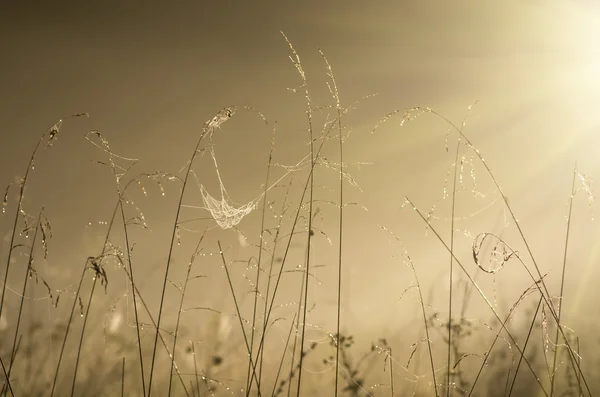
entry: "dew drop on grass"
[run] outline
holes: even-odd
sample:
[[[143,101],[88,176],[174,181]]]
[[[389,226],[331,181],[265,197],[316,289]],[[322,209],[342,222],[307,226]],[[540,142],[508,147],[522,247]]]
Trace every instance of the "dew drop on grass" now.
[[[144,196],[147,196],[147,193],[145,188],[141,182],[141,181],[138,180],[137,183],[140,187]]]
[[[12,183],[11,183],[6,187],[2,205],[2,212],[5,213],[6,213],[6,208],[8,204],[8,197],[9,191],[12,185]]]
[[[80,296],[79,295],[78,300],[80,311],[80,316],[83,317],[83,304]]]
[[[180,247],[181,243],[180,229],[178,225],[176,227],[176,233],[177,243]]]

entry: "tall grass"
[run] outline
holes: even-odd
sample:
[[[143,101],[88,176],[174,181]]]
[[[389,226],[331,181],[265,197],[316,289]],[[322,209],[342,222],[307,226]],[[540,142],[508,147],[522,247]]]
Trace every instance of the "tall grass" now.
[[[527,371],[536,393],[552,397],[568,391],[582,395],[594,395],[593,367],[583,371],[579,345],[562,322],[571,221],[578,180],[582,181],[585,193],[592,194],[589,180],[575,168],[569,201],[558,305],[554,304],[551,290],[514,211],[488,163],[466,135],[466,115],[460,127],[430,107],[391,111],[375,125],[373,132],[400,114],[401,123],[430,114],[443,121],[456,139],[451,176],[449,238],[445,238],[441,227],[407,195],[405,202],[448,254],[447,324],[439,321],[439,313],[426,296],[421,264],[413,260],[399,232],[392,231],[402,226],[400,220],[388,219],[378,227],[399,251],[414,283],[406,292],[416,291],[419,312],[415,332],[422,328],[422,338],[411,346],[404,365],[405,345],[413,341],[387,336],[363,351],[346,331],[342,332],[344,277],[352,259],[347,253],[347,232],[356,228],[346,210],[351,205],[346,192],[357,184],[348,171],[350,165],[344,152],[346,116],[355,109],[358,101],[343,107],[333,68],[325,53],[320,50],[331,105],[319,106],[305,67],[290,40],[283,35],[302,85],[292,91],[303,96],[307,149],[293,165],[276,163],[275,131],[263,115],[248,106],[230,106],[222,109],[202,125],[192,151],[179,174],[159,171],[133,174],[138,160],[115,154],[104,134],[93,130],[84,136],[107,158],[97,162],[108,167],[115,183],[116,199],[99,252],[82,260],[81,274],[66,295],[69,307],[58,331],[47,332],[60,342],[57,360],[48,360],[35,376],[43,381],[38,391],[26,383],[20,362],[36,360],[28,347],[35,335],[21,331],[22,316],[30,301],[31,279],[41,280],[51,302],[56,306],[61,293],[36,270],[36,257],[46,258],[51,230],[43,206],[36,217],[29,216],[24,199],[30,172],[41,147],[50,148],[58,137],[62,120],[43,133],[36,143],[19,184],[0,298],[0,319],[10,315],[11,336],[0,343],[0,362],[3,372],[2,395],[31,396],[94,395],[88,385],[99,379],[98,395],[179,396],[229,395],[260,396],[348,395],[357,396],[392,395],[470,396],[480,392],[509,396],[517,393]],[[239,207],[227,195],[216,161],[213,137],[243,110],[257,117],[273,131],[260,195]],[[164,193],[161,181],[176,182],[178,187],[164,265],[156,310],[148,306],[138,281],[144,273],[139,260],[134,267],[135,226],[147,228],[145,216],[136,208],[133,217],[129,212],[137,186],[146,194],[143,181],[156,182]],[[476,264],[474,274],[461,256],[456,231],[458,194],[466,151],[476,156],[510,217],[521,241],[511,243],[491,233],[482,233],[473,240],[471,260]],[[110,357],[116,369],[90,368],[91,354],[104,355],[87,347],[93,343],[88,329],[105,299],[96,287],[99,281],[106,296],[116,273],[125,277],[125,295],[131,298],[133,316],[127,321],[135,335],[125,332],[117,357]],[[335,210],[333,231],[336,236],[334,304],[327,308],[334,324],[320,329],[319,339],[309,336],[311,304],[320,304],[310,290],[320,278],[317,253],[321,237],[331,243],[327,230],[321,230],[315,219],[328,205]],[[493,242],[492,256],[504,263],[517,264],[530,283],[506,313],[501,312],[478,281],[478,276],[498,272],[484,268],[484,244]],[[224,325],[228,309],[198,305],[189,308],[184,304],[192,287],[202,297],[209,289],[195,284],[206,277],[192,275],[192,269],[208,269],[216,264],[227,282],[220,286],[237,328],[232,332],[219,328],[209,341],[202,339],[209,327],[205,316],[216,316]],[[485,345],[463,352],[473,329],[465,315],[473,293],[477,294],[495,325],[479,320],[492,333],[480,332]],[[258,213],[257,231],[247,234],[259,240],[250,244],[250,258],[231,258],[227,239],[253,225],[244,218],[254,211]],[[213,198],[202,185],[198,159],[210,152],[220,184],[221,200]],[[497,370],[502,372],[503,391],[482,388],[483,379],[491,373],[491,362],[499,351],[508,351],[514,362]],[[207,218],[185,219],[183,215],[195,180],[198,184]],[[176,254],[188,247],[184,240],[199,231],[180,284],[173,281]],[[528,316],[524,330],[512,327],[511,320],[529,297],[535,297],[535,312]],[[9,279],[18,248],[24,250],[27,261],[18,279]],[[169,285],[178,291],[174,324],[168,323],[167,298]],[[20,287],[18,310],[13,312],[4,307],[6,291],[15,291],[14,284]],[[246,279],[252,290],[248,292],[239,286],[237,263],[245,263],[253,275]],[[466,281],[460,311],[454,273],[457,266]],[[551,363],[542,366],[533,351],[552,344]],[[333,169],[336,181],[329,188],[336,197],[330,201],[320,183]],[[68,349],[69,337],[76,329],[80,332],[71,353]],[[427,364],[411,366],[413,356],[425,356]],[[523,244],[529,258],[522,257],[511,245]],[[575,378],[571,385],[560,381],[561,371]],[[295,258],[292,247],[302,246],[302,259]],[[211,349],[226,344],[226,353],[213,354]],[[567,365],[561,366],[559,347],[563,347]],[[339,159],[338,163],[328,160],[329,150]],[[547,332],[550,321],[555,331],[552,339]],[[159,342],[168,358],[160,359]],[[188,329],[192,319],[201,326]],[[202,225],[197,230],[187,226],[194,223]],[[7,208],[10,185],[4,198]],[[505,341],[505,348],[498,347],[498,341]],[[283,177],[273,176],[282,169]],[[78,308],[82,321],[76,321]],[[320,132],[318,120],[324,118]],[[282,296],[285,288],[293,292]]]

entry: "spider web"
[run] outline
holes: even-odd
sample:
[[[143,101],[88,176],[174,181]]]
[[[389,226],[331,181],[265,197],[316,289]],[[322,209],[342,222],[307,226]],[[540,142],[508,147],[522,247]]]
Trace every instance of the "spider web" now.
[[[239,204],[234,202],[230,197],[225,187],[220,174],[213,145],[209,145],[209,151],[214,163],[220,190],[220,199],[215,198],[208,191],[199,181],[195,173],[193,173],[200,190],[204,206],[183,205],[183,207],[202,209],[209,211],[212,217],[222,229],[228,229],[237,226],[243,218],[252,212],[268,191],[274,187],[290,174],[303,168],[306,164],[307,156],[302,159],[294,166],[285,166],[286,172],[276,181],[270,185],[259,195],[245,204]]]
[[[214,162],[219,183],[221,196],[221,199],[219,200],[210,195],[207,190],[203,185],[200,185],[200,193],[201,193],[205,208],[210,212],[213,218],[222,229],[228,229],[238,225],[244,217],[252,212],[256,207],[258,200],[253,200],[243,205],[236,207],[226,190],[221,178],[213,148],[210,151]]]

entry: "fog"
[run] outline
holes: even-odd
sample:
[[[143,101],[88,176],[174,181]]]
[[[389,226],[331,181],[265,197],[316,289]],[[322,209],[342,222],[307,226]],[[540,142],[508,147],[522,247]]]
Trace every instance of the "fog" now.
[[[75,307],[55,395],[70,394],[81,327],[87,317],[75,395],[120,395],[122,356],[127,360],[127,395],[142,395],[131,282],[114,256],[102,264],[107,276],[87,270],[78,301],[76,293],[87,258],[100,256],[118,198],[116,172],[121,188],[141,174],[166,173],[160,180],[145,177],[128,187],[124,211],[129,222],[126,237],[119,210],[109,236],[112,253],[129,249],[135,284],[154,319],[138,300],[147,387],[162,289],[167,285],[160,326],[167,346],[172,347],[183,285],[195,247],[202,240],[187,287],[183,307],[181,315],[176,361],[189,392],[195,388],[194,365],[187,348],[193,340],[201,372],[212,380],[216,395],[244,395],[247,372],[247,353],[234,296],[247,334],[251,334],[261,227],[264,223],[255,343],[260,343],[268,272],[273,261],[273,284],[283,259],[284,267],[266,339],[265,393],[270,393],[289,331],[297,316],[308,247],[308,221],[313,211],[304,349],[312,350],[303,364],[302,395],[333,395],[336,349],[329,344],[337,329],[339,242],[342,258],[340,333],[355,337],[350,352],[355,363],[375,343],[379,345],[365,361],[370,369],[356,395],[390,394],[390,375],[383,366],[388,346],[393,352],[395,393],[434,395],[422,309],[426,312],[440,393],[445,390],[450,271],[452,265],[453,317],[466,319],[475,330],[464,346],[467,391],[499,326],[492,308],[504,319],[522,294],[542,277],[556,304],[560,301],[563,327],[577,335],[592,393],[600,391],[593,375],[598,368],[597,293],[600,230],[593,198],[593,181],[600,177],[597,155],[600,144],[600,7],[593,1],[510,0],[499,3],[458,1],[309,2],[179,2],[175,5],[108,1],[84,5],[70,1],[8,6],[0,17],[2,64],[0,106],[0,181],[9,187],[1,220],[0,272],[6,285],[0,328],[3,365],[10,363],[29,249],[43,207],[48,255],[38,235],[33,263],[20,326],[21,344],[11,381],[19,395],[39,395],[51,385],[70,310]],[[232,227],[221,227],[207,208],[202,191],[237,208],[249,203],[248,212]],[[323,144],[314,172],[313,207],[302,193],[310,174],[310,139],[305,92],[295,53],[307,78],[315,151]],[[540,297],[536,289],[515,311],[510,327],[523,341]],[[15,239],[10,250],[20,184],[37,141],[60,120],[64,120],[54,140],[45,135],[28,175]],[[159,338],[154,395],[167,395],[170,360]],[[343,228],[339,229],[340,173],[336,100],[327,61],[339,92],[343,143]],[[182,183],[197,141],[211,127],[201,142],[184,195],[172,255],[170,249]],[[481,268],[474,262],[473,243],[481,233],[492,233],[505,243],[486,241],[480,254]],[[490,396],[496,369],[506,368],[490,365],[477,392]],[[508,248],[497,272],[486,272],[489,258],[506,244]],[[544,348],[543,335],[554,335],[552,324],[547,334],[538,317],[537,354]],[[287,379],[292,352],[292,336],[281,377]],[[223,108],[235,111],[232,117],[210,123]],[[184,395],[183,389],[174,377],[173,395]],[[560,296],[563,263],[567,265],[562,300]],[[533,382],[524,366],[522,383]],[[165,284],[165,267],[170,256],[170,270]],[[212,356],[222,357],[223,363],[211,364]],[[544,388],[551,390],[545,367]],[[273,248],[279,222],[281,238]],[[563,357],[561,371],[571,364]],[[93,284],[93,304],[87,302]],[[23,382],[36,373],[36,382]]]

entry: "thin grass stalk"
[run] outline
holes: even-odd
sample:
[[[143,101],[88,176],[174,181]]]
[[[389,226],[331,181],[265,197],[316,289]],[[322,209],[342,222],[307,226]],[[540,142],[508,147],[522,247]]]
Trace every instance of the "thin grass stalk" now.
[[[199,376],[198,372],[196,356],[195,347],[193,341],[190,341],[192,351],[192,355],[194,362],[194,372],[196,383],[196,389],[199,396],[200,394]],[[192,386],[192,390],[194,390],[193,388]]]
[[[33,335],[35,331],[34,326],[35,318],[37,317],[37,313],[35,311],[35,305],[30,308],[29,314],[28,335]],[[30,379],[35,378],[33,367],[34,365],[33,360],[30,358],[26,360],[26,366],[22,373],[26,376],[26,379]],[[35,390],[38,382],[28,382],[25,390],[25,394],[32,394],[32,391]],[[47,358],[51,355],[52,349],[52,342],[49,345],[50,348],[46,351],[46,355],[45,359],[39,360],[46,363]],[[34,294],[34,289],[31,283],[29,283],[28,286],[31,296],[35,295]],[[55,305],[50,298],[48,304],[51,305]],[[48,272],[46,271],[44,276],[48,277]],[[46,367],[44,365],[39,367]]]
[[[8,251],[4,281],[3,280],[2,292],[0,298],[0,317],[2,314],[4,303],[5,295],[11,261],[17,229],[19,216],[23,211],[22,207],[25,189],[29,174],[34,162],[38,150],[42,142],[49,133],[50,135],[49,144],[58,136],[60,128],[62,124],[62,119],[61,119],[41,135],[35,146],[28,163],[24,176],[21,181],[20,185],[19,196],[15,213]]]
[[[122,373],[121,380],[121,397],[124,397],[125,395],[124,390],[125,392],[125,357],[123,357],[122,360],[122,368],[121,375]]]
[[[542,322],[541,326],[542,330],[540,333],[539,337],[541,346],[542,346],[543,348],[549,339],[548,336],[547,338],[548,332],[544,332],[544,324],[545,318],[542,318]],[[547,356],[546,352],[544,348],[542,356],[543,357],[544,365],[544,369],[546,370],[547,374],[547,378],[550,379],[551,377],[551,372],[550,363]],[[542,314],[545,315],[544,311]]]
[[[451,397],[451,363],[452,341],[452,312],[453,290],[453,270],[454,260],[453,262],[455,227],[454,229],[455,213],[456,191],[456,181],[457,177],[458,161],[461,143],[459,138],[457,145],[455,158],[451,205],[451,220],[450,243],[450,248],[451,252],[450,256],[449,277],[449,299],[448,306],[449,310],[448,327],[448,339],[447,362],[447,378],[446,393],[447,397]]]
[[[505,389],[503,395],[504,396],[506,397],[508,389],[508,387],[510,379],[511,372],[511,368],[509,368],[507,372],[505,387]]]
[[[193,381],[190,381],[190,388],[192,391],[192,397],[196,397],[196,393],[194,388]]]
[[[575,193],[575,185],[577,174],[577,166],[575,166],[573,173],[571,193],[569,200],[569,206],[565,240],[562,268],[560,292],[559,297],[559,303],[557,313],[558,320],[556,325],[557,329],[555,334],[554,347],[553,360],[551,376],[551,383],[550,396],[554,397],[554,389],[556,370],[559,333],[559,328],[561,328],[561,319],[564,296],[564,286],[566,270],[568,247],[570,232],[570,228],[572,215],[573,201]]]
[[[524,357],[525,350],[529,341],[530,337],[532,333],[537,316],[543,300],[544,299],[540,298],[530,326],[528,332],[525,343],[523,348],[523,352],[520,357],[515,371],[508,396],[509,397],[511,396],[513,391],[522,361]]]
[[[250,372],[252,365],[255,334],[256,317],[258,302],[258,297],[262,256],[264,240],[264,227],[267,203],[267,197],[272,159],[274,139],[272,139],[272,143],[269,155],[263,195],[263,205],[261,217],[260,235],[258,259],[256,275],[256,291],[254,291],[254,299],[252,321],[252,325],[250,341],[250,353],[248,361],[246,384],[246,395],[249,396],[251,389],[251,379]],[[262,372],[260,371],[261,365],[259,368],[259,381],[260,381]]]
[[[344,178],[343,169],[344,165],[343,160],[343,148],[342,125],[341,121],[342,113],[340,102],[340,98],[338,89],[330,63],[321,50],[320,52],[325,62],[329,77],[331,81],[331,85],[328,84],[330,92],[336,103],[338,136],[340,163],[339,168],[339,239],[338,262],[337,303],[336,333],[338,340],[340,335],[341,303],[342,271],[343,226],[344,192],[343,185]],[[335,379],[334,397],[338,397],[339,371],[339,359],[340,349],[339,340],[336,343]]]
[[[299,296],[298,303],[297,313],[295,313],[296,323],[296,329],[294,335],[294,341],[292,351],[292,355],[290,363],[290,370],[288,376],[288,384],[287,397],[291,397],[291,390],[292,378],[294,373],[294,369],[296,361],[296,353],[298,341],[299,319],[301,315],[303,296],[305,292],[304,287],[304,279],[308,275],[303,271],[302,278],[300,288],[300,292]]]
[[[20,334],[17,343],[17,345],[14,356],[16,357],[18,354],[19,349],[21,345],[22,337],[24,335]],[[5,383],[2,388],[1,390],[2,390],[1,394],[5,395],[8,384]]]
[[[278,225],[275,232],[273,248],[269,269],[267,284],[264,302],[263,323],[262,335],[265,335],[267,330],[267,318],[268,306],[271,282],[276,251],[279,240],[279,236],[283,219],[283,215],[285,211],[285,207],[287,203],[288,194],[291,187],[291,182],[287,190],[283,200],[282,201],[282,205]],[[259,380],[262,380],[261,375],[262,375],[263,361],[264,349],[259,349],[260,358],[259,367]],[[266,199],[265,204],[266,206]]]
[[[305,290],[304,299],[303,316],[301,336],[300,359],[300,365],[298,377],[298,384],[297,395],[300,395],[302,370],[302,364],[304,353],[304,349],[305,331],[307,310],[309,279],[308,275],[310,271],[310,265],[312,238],[313,233],[312,225],[313,203],[314,177],[314,173],[311,173],[310,180],[309,205],[308,230],[307,243],[308,250],[305,271],[306,275],[304,288]],[[315,163],[314,154],[314,147],[312,135],[312,128],[310,128],[311,142],[311,168],[314,168]]]
[[[22,292],[21,295],[15,333],[13,341],[13,346],[11,350],[10,364],[9,365],[7,376],[10,377],[16,356],[16,351],[19,332],[20,325],[24,303],[27,285],[28,284],[29,276],[32,267],[34,251],[38,233],[41,226],[41,219],[43,211],[43,207],[37,218],[37,222],[30,248],[28,262],[25,274]],[[2,394],[4,395],[6,391]]]
[[[577,336],[576,339],[576,344],[578,359],[579,365],[581,366],[580,344],[579,336]],[[578,378],[578,396],[579,397],[583,396],[581,385],[581,384]],[[575,375],[579,378],[580,377],[580,373],[579,372]]]
[[[5,377],[6,381],[6,386],[7,384],[8,389],[13,397],[15,396],[13,391],[12,386],[3,361],[0,356],[0,364],[2,367],[3,373]]]
[[[306,76],[298,55],[293,46],[285,34],[282,33],[292,52],[293,57],[290,57],[302,79],[303,83],[304,93],[307,104],[306,114],[308,121],[308,128],[310,143],[310,181],[308,223],[307,248],[307,255],[305,271],[307,275],[304,288],[305,288],[302,328],[298,377],[297,396],[300,396],[302,371],[302,365],[304,354],[304,348],[306,321],[308,297],[308,293],[310,266],[312,238],[313,233],[312,226],[314,183],[315,153],[314,146],[312,111],[312,106],[307,84]]]
[[[75,389],[76,381],[78,373],[80,356],[83,344],[84,335],[86,327],[92,300],[94,291],[98,280],[98,276],[97,275],[93,277],[92,287],[90,291],[86,309],[79,342],[76,356],[74,373],[73,375],[71,391],[71,397],[75,395],[74,393]]]
[[[135,317],[138,352],[140,363],[140,369],[142,388],[143,396],[146,397],[145,379],[142,348],[140,331],[138,310],[137,307],[137,299],[134,290],[134,275],[131,254],[131,246],[129,240],[129,234],[127,228],[127,222],[125,216],[123,205],[123,196],[119,191],[119,204],[121,216],[123,224],[126,247],[127,255],[127,262],[129,266],[130,281],[131,285],[134,313]]]
[[[187,271],[185,281],[181,291],[181,296],[177,318],[176,323],[174,335],[173,346],[171,356],[171,364],[169,380],[168,395],[170,397],[172,389],[173,369],[175,360],[177,339],[180,322],[181,315],[183,308],[183,304],[185,295],[190,277],[191,270],[194,262],[200,250],[200,246],[204,238],[205,234],[204,232],[199,240],[190,260]]]
[[[275,396],[278,384],[280,373],[281,375],[281,369],[282,369],[285,357],[289,343],[296,319],[296,315],[295,313],[291,323],[290,329],[287,336],[282,355],[274,382],[273,390],[271,394],[271,396]]]
[[[227,263],[225,259],[224,253],[222,249],[220,241],[218,241],[219,252],[222,259],[224,270],[225,268],[226,275],[234,303],[240,324],[241,329],[248,354],[250,354],[250,347],[244,326],[240,310],[235,293],[229,272]],[[257,388],[258,396],[261,397],[260,382],[257,377],[256,368],[254,363],[251,359],[252,365],[252,373],[253,377],[257,383]]]
[[[392,348],[390,347],[388,351],[388,355],[390,364],[390,383],[391,393],[391,397],[395,397],[394,386],[393,358],[392,353]]]

